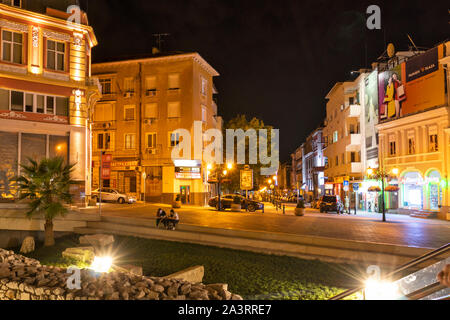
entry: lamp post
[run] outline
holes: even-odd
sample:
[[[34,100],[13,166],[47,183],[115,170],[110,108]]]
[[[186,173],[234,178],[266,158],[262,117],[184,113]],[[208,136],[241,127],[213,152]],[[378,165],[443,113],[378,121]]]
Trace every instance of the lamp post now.
[[[209,163],[207,167],[208,171],[208,177],[213,169],[215,171],[214,172],[212,176],[218,180],[216,180],[217,185],[218,199],[217,210],[220,211],[222,207],[221,202],[221,184],[222,184],[229,173],[234,167],[233,163],[229,163],[225,165],[217,165],[213,168],[214,167],[210,164]]]
[[[382,195],[381,204],[382,208],[383,222],[386,222],[385,198],[385,179],[390,177],[393,176],[398,176],[399,171],[396,167],[389,172],[385,170],[386,169],[379,167],[381,168],[376,169],[368,168],[367,171],[367,177],[370,179],[374,179],[378,181],[381,180],[382,187],[381,189]]]

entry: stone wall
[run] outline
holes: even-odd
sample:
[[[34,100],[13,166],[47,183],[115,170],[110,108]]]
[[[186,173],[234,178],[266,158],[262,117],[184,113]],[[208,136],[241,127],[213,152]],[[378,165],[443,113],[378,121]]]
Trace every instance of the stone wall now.
[[[189,283],[181,280],[149,277],[140,276],[129,273],[111,272],[113,273],[96,274],[87,269],[81,270],[81,289],[69,290],[67,286],[67,281],[71,275],[66,269],[41,265],[39,261],[15,254],[11,251],[0,249],[0,300],[243,300],[240,296],[230,293],[226,284],[215,284],[209,285]]]

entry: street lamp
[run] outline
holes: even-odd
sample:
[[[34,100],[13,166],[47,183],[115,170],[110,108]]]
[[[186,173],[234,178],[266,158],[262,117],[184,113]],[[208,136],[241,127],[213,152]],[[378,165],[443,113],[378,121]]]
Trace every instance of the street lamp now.
[[[385,201],[385,179],[390,177],[391,176],[398,176],[399,170],[400,169],[396,168],[392,169],[390,173],[382,168],[375,169],[369,168],[367,170],[367,175],[369,179],[381,180],[382,186],[382,200],[381,202],[383,218],[383,222],[386,222]]]
[[[209,183],[216,183],[217,185],[218,200],[217,207],[218,211],[220,211],[222,206],[221,205],[221,184],[222,184],[229,173],[234,167],[233,163],[228,163],[225,165],[216,165],[214,168],[212,164],[207,164],[207,170],[208,176],[212,175],[211,176],[214,180],[215,181]]]

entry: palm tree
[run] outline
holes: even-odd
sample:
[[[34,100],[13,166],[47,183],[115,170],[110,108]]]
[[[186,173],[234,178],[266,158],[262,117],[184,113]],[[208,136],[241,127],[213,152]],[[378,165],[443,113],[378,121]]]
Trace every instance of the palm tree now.
[[[55,243],[53,229],[53,219],[60,215],[62,216],[68,211],[64,204],[72,204],[72,196],[70,193],[70,185],[76,183],[71,178],[71,174],[75,165],[66,165],[64,159],[60,157],[49,159],[44,159],[38,162],[28,157],[29,165],[21,165],[22,170],[22,174],[18,177],[14,179],[17,183],[19,195],[19,200],[29,199],[29,211],[25,214],[30,218],[36,214],[43,214],[45,221],[45,239],[44,246],[53,246]]]

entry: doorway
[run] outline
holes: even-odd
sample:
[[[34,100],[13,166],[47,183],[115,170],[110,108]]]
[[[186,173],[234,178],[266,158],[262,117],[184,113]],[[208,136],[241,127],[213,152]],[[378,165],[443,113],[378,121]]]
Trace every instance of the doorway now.
[[[181,186],[180,188],[181,200],[182,204],[190,204],[190,186]]]

